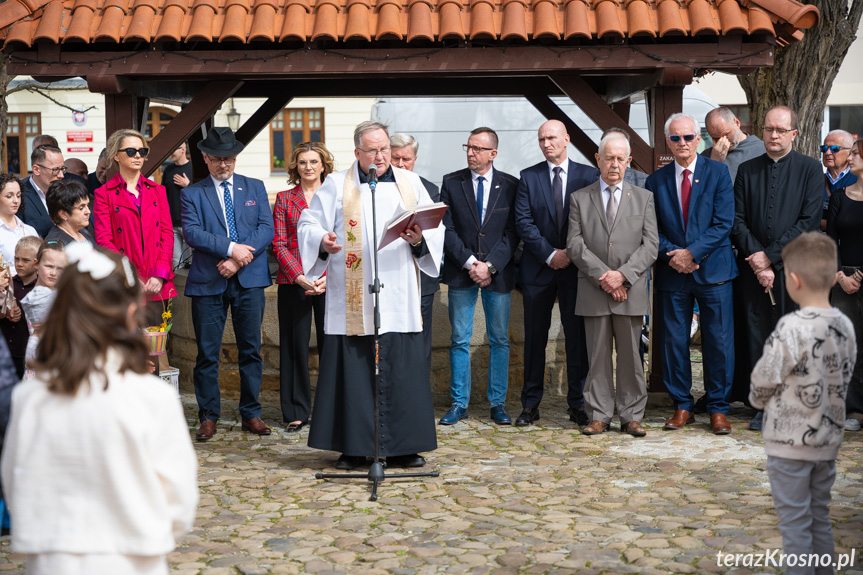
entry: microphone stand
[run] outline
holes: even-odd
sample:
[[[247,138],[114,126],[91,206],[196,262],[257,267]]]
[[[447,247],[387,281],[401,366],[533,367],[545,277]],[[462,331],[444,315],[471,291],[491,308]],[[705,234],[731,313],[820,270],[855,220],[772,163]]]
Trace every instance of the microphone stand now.
[[[380,459],[380,397],[379,393],[380,379],[380,350],[379,333],[381,323],[379,301],[380,290],[385,286],[379,281],[378,264],[378,235],[376,223],[376,200],[377,168],[373,163],[369,168],[369,185],[372,196],[372,206],[374,275],[373,283],[368,286],[369,292],[374,295],[374,354],[375,358],[374,375],[374,458],[368,474],[353,473],[343,474],[334,474],[316,473],[316,479],[342,478],[351,479],[360,479],[365,478],[372,483],[372,489],[370,501],[377,501],[377,493],[378,485],[388,477],[393,478],[438,477],[440,472],[435,471],[431,472],[401,473],[386,475],[384,471],[384,464]]]

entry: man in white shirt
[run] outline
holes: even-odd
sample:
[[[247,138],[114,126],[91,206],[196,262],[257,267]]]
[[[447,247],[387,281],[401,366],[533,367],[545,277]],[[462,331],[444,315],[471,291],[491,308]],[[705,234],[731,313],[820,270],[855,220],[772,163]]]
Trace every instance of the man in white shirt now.
[[[35,228],[40,237],[45,237],[54,224],[49,215],[47,206],[46,195],[48,188],[53,181],[64,179],[67,170],[64,164],[64,158],[59,147],[51,145],[36,146],[31,154],[31,160],[32,176],[22,181],[23,211],[21,215],[22,221]]]

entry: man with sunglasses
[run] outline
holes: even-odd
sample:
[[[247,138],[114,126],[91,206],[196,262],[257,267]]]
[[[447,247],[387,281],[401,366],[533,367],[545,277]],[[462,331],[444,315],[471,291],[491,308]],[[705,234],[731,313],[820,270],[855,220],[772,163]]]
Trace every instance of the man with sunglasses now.
[[[212,127],[205,139],[197,143],[209,171],[209,176],[181,191],[181,213],[184,238],[194,251],[184,294],[192,299],[192,317],[198,348],[193,378],[201,424],[196,433],[196,440],[203,441],[213,438],[220,413],[219,365],[227,311],[229,305],[237,344],[240,379],[240,412],[243,430],[259,435],[269,435],[272,430],[260,419],[261,405],[258,400],[262,380],[261,333],[265,303],[264,289],[271,284],[265,250],[274,238],[272,213],[263,182],[234,173],[238,154],[245,148],[228,127]]]
[[[666,141],[675,161],[652,173],[645,185],[655,196],[659,241],[658,257],[655,270],[655,287],[658,293],[657,321],[650,324],[659,327],[657,348],[663,356],[663,381],[675,405],[675,413],[665,424],[665,430],[677,430],[695,422],[689,348],[691,318],[696,298],[700,308],[704,354],[704,383],[711,430],[715,435],[726,435],[733,431],[726,417],[729,410],[728,396],[732,384],[734,360],[731,280],[738,275],[729,238],[734,216],[733,187],[728,168],[723,164],[699,155],[700,128],[697,120],[690,115],[679,113],[670,115],[665,125]]]
[[[848,131],[836,129],[828,133],[820,150],[822,154],[822,164],[826,168],[823,210],[821,225],[821,231],[826,230],[826,215],[830,197],[835,190],[845,188],[857,182],[857,177],[850,172],[849,159],[851,148],[854,142],[854,137]]]
[[[738,314],[736,337],[738,341],[736,357],[737,368],[732,398],[745,397],[750,387],[750,374],[757,360],[761,357],[764,344],[780,317],[798,308],[786,291],[781,253],[785,245],[805,231],[818,230],[822,215],[824,177],[818,161],[793,150],[793,143],[798,134],[798,115],[787,106],[776,106],[766,113],[763,131],[766,154],[741,164],[735,182],[735,213],[732,240],[737,250],[737,263],[741,274],[734,286],[741,308]],[[749,423],[752,430],[761,430],[761,412]]]
[[[21,218],[24,222],[36,229],[37,233],[44,238],[54,224],[48,213],[46,194],[51,182],[64,179],[66,172],[63,155],[59,147],[52,145],[42,145],[35,147],[31,154],[32,176],[22,181],[23,211]]]

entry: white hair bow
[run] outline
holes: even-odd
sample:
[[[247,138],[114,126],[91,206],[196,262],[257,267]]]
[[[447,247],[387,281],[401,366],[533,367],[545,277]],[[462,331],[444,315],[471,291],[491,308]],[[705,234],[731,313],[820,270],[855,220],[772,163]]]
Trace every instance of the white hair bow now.
[[[87,241],[70,242],[66,247],[65,251],[70,264],[77,264],[77,269],[81,272],[87,273],[96,281],[106,278],[116,269],[116,263],[103,253],[97,250]],[[128,259],[124,255],[122,259],[128,287],[134,285],[134,272]]]

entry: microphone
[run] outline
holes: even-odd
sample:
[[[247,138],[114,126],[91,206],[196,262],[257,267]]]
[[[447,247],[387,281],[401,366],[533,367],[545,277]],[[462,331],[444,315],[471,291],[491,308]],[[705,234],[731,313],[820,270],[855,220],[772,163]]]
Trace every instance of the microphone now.
[[[369,183],[377,183],[378,179],[377,168],[376,164],[372,164],[368,167]]]

